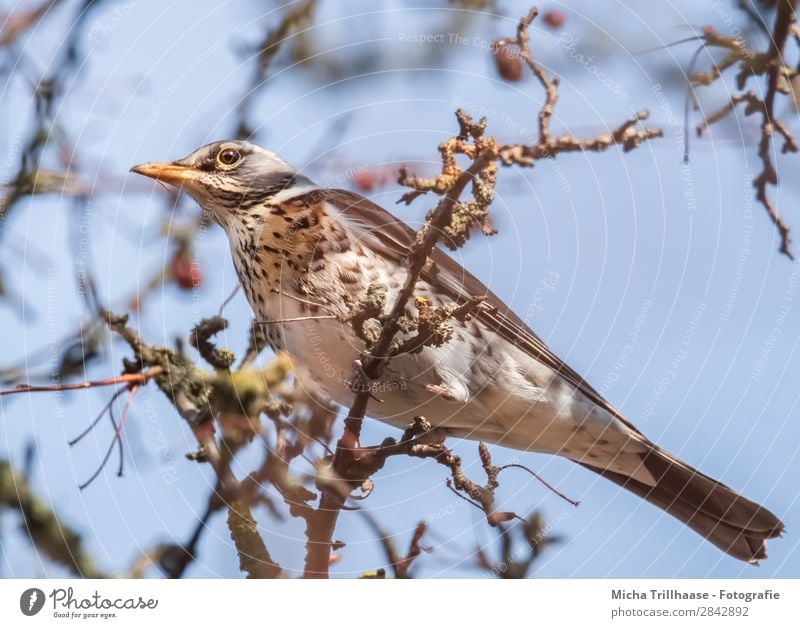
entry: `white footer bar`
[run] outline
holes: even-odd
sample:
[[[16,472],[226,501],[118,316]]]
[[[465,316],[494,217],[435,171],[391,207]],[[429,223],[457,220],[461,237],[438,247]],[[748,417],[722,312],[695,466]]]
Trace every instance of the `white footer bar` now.
[[[188,627],[278,626],[290,628],[317,624],[326,628],[369,626],[424,626],[446,621],[453,626],[542,626],[565,625],[608,626],[687,625],[766,626],[800,625],[800,580],[544,580],[502,581],[479,579],[471,580],[387,580],[279,581],[215,580],[170,581],[153,580],[0,580],[0,626],[60,626],[70,625],[145,626],[149,623]]]

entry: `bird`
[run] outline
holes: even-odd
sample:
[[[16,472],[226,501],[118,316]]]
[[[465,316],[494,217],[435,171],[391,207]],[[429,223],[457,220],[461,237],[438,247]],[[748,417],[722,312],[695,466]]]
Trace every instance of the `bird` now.
[[[402,429],[420,415],[444,435],[487,442],[519,450],[553,454],[567,458],[604,477],[669,513],[732,557],[753,564],[766,557],[766,540],[781,536],[785,526],[773,513],[665,451],[647,438],[579,374],[558,357],[500,298],[440,248],[434,249],[416,284],[415,296],[438,306],[462,305],[479,298],[471,316],[453,322],[449,341],[392,357],[381,379],[373,384],[367,415]],[[187,192],[225,231],[239,281],[257,320],[265,323],[268,345],[291,356],[307,383],[323,390],[330,399],[347,408],[353,400],[353,370],[365,348],[364,334],[357,333],[349,318],[374,286],[381,286],[390,305],[405,281],[415,231],[376,203],[351,191],[321,187],[272,152],[247,141],[229,140],[210,143],[175,161],[142,163],[130,170]],[[411,319],[417,314],[412,303],[406,313]]]

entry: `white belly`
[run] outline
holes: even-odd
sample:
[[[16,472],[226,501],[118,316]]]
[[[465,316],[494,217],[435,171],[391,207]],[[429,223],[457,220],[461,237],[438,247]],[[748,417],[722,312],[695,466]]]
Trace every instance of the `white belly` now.
[[[435,427],[443,427],[463,437],[501,442],[512,432],[503,417],[512,415],[516,418],[530,414],[533,405],[540,421],[525,421],[530,428],[541,421],[544,434],[563,423],[556,418],[564,400],[553,387],[549,393],[533,388],[521,375],[516,382],[499,375],[517,371],[517,364],[504,364],[482,351],[475,356],[474,348],[463,335],[466,330],[459,330],[448,344],[438,348],[426,348],[415,354],[396,357],[389,362],[381,379],[372,383],[372,398],[367,414],[403,429],[417,416],[425,416]],[[299,384],[321,389],[334,401],[347,409],[355,397],[350,385],[357,376],[354,365],[361,357],[363,343],[354,333],[350,325],[331,318],[315,318],[304,311],[302,304],[282,297],[279,304],[276,299],[272,304],[273,311],[264,320],[302,319],[273,325],[277,347],[286,351],[296,364]],[[553,441],[563,440],[563,433],[545,439],[536,449],[549,450]],[[513,432],[518,436],[522,433],[518,427]]]
[[[482,440],[525,450],[554,453],[579,460],[590,450],[619,460],[621,467],[628,463],[621,452],[636,453],[641,447],[628,429],[612,415],[590,402],[557,374],[512,346],[506,345],[489,352],[467,340],[467,329],[459,327],[451,341],[439,348],[427,347],[417,354],[396,357],[388,363],[382,379],[373,383],[373,398],[369,404],[367,415],[403,429],[417,416],[423,416],[434,426],[443,428],[453,435],[474,440]],[[308,313],[302,304],[284,297],[261,315],[263,320],[303,319],[271,324],[277,347],[290,354],[297,367],[298,385],[314,386],[314,392],[323,392],[342,407],[349,408],[355,397],[350,387],[355,377],[354,364],[361,356],[363,345],[348,323]]]

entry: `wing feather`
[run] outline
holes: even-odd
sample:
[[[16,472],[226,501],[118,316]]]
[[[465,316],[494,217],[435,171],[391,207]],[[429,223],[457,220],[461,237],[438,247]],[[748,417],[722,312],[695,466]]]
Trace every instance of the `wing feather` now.
[[[631,429],[638,432],[624,417],[574,370],[562,360],[498,297],[473,275],[440,249],[436,249],[431,256],[432,264],[422,273],[422,278],[430,282],[436,282],[453,302],[461,305],[475,296],[484,296],[484,300],[475,315],[487,328],[555,371],[594,403],[622,421]],[[380,206],[357,194],[344,190],[323,190],[323,199],[342,211],[347,219],[359,224],[380,244],[376,249],[395,263],[403,263],[410,253],[415,235],[414,230]]]

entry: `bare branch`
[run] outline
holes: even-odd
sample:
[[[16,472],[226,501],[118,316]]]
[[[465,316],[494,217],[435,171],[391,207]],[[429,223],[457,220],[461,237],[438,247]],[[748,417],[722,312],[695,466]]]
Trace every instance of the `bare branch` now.
[[[100,578],[104,576],[97,568],[85,548],[80,535],[59,519],[46,503],[32,494],[26,478],[22,475],[14,472],[7,461],[0,461],[0,506],[19,511],[25,531],[38,552],[70,570],[76,576],[88,578]]]
[[[231,536],[234,541],[240,561],[240,569],[248,574],[248,578],[274,578],[285,577],[281,568],[271,557],[259,533],[251,512],[249,503],[245,500],[239,499],[228,504],[228,516],[227,521]]]
[[[427,192],[441,197],[435,209],[429,212],[423,227],[418,231],[408,260],[406,277],[387,315],[383,315],[383,300],[357,307],[351,320],[356,333],[366,341],[368,350],[355,368],[366,381],[353,386],[354,400],[346,419],[344,433],[338,442],[330,471],[332,477],[322,483],[319,507],[308,521],[305,577],[327,577],[333,534],[337,518],[351,487],[357,485],[355,476],[364,471],[359,446],[361,423],[373,394],[369,382],[380,378],[387,363],[396,352],[392,350],[406,312],[419,279],[431,253],[440,241],[455,249],[465,243],[471,224],[478,222],[486,234],[494,233],[488,214],[488,208],[493,199],[497,160],[506,165],[532,165],[537,159],[552,158],[561,153],[584,151],[601,151],[618,144],[627,152],[648,140],[663,135],[661,130],[638,128],[637,124],[648,117],[647,111],[640,111],[610,132],[590,139],[577,139],[570,135],[552,138],[549,125],[557,99],[558,80],[549,77],[541,66],[532,59],[527,29],[538,12],[534,8],[520,21],[515,42],[520,54],[545,91],[545,101],[539,112],[539,139],[534,145],[516,144],[498,147],[493,138],[484,136],[486,120],[475,122],[463,111],[458,111],[459,134],[440,145],[442,169],[439,175],[424,179],[410,176],[406,169],[401,169],[399,182],[413,189],[400,199],[407,204]],[[437,447],[419,444],[406,454],[434,458],[451,469],[453,487],[469,496],[486,514],[490,524],[494,526],[517,516],[512,513],[495,513],[492,503],[497,469],[491,466],[487,448],[482,447],[480,451],[487,477],[486,486],[474,484],[461,473],[460,460],[441,444]],[[437,313],[422,306],[420,318],[429,317],[429,321],[417,320],[418,334],[395,347],[398,351],[415,351],[426,345],[447,342],[448,334]],[[378,318],[382,328],[376,339],[364,335],[363,323],[366,318]],[[460,168],[455,160],[458,155],[466,155],[473,162],[465,171]],[[471,183],[474,200],[463,203],[459,198]],[[386,293],[378,286],[365,297],[372,300]]]
[[[764,207],[778,231],[780,241],[779,252],[792,259],[790,230],[770,198],[767,191],[768,185],[778,185],[778,177],[772,158],[772,141],[776,130],[783,138],[782,153],[798,152],[797,142],[786,125],[774,117],[775,100],[778,93],[789,93],[789,81],[798,71],[787,66],[784,60],[784,50],[790,34],[800,43],[797,32],[796,19],[797,0],[777,0],[778,7],[767,53],[756,54],[746,49],[738,38],[720,36],[712,29],[705,29],[704,36],[707,45],[726,48],[730,51],[723,61],[715,65],[710,72],[692,74],[691,79],[693,85],[709,85],[721,77],[724,71],[738,63],[739,69],[736,79],[739,90],[743,89],[746,82],[752,76],[767,75],[767,84],[763,100],[758,98],[753,91],[734,95],[724,107],[707,117],[697,128],[698,136],[712,124],[719,121],[732,112],[739,103],[746,103],[744,114],[748,116],[759,112],[761,116],[761,136],[758,146],[758,155],[762,164],[761,172],[753,181],[757,199]]]

